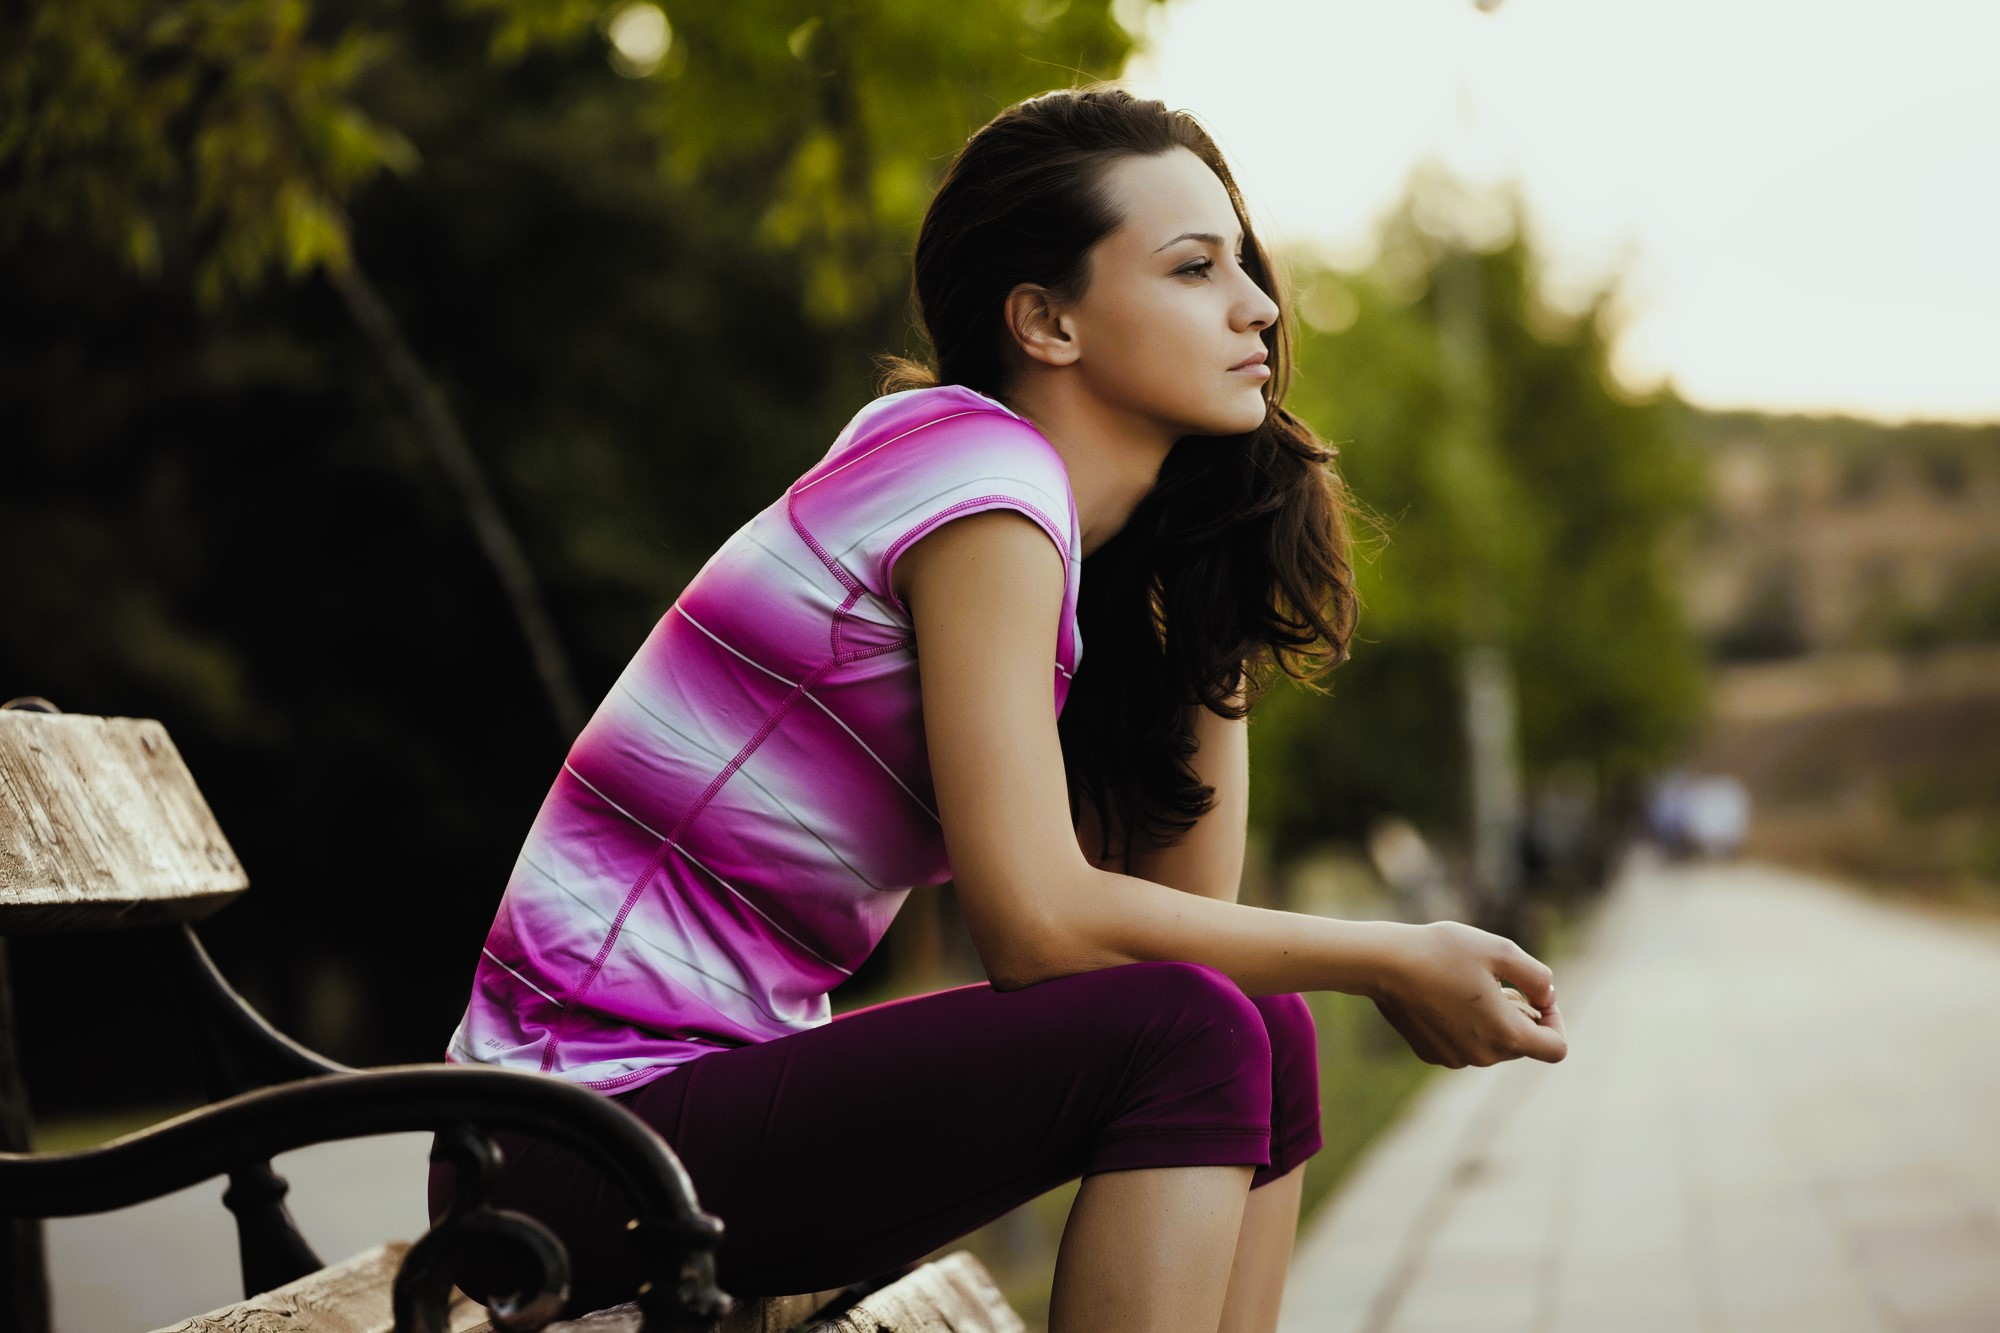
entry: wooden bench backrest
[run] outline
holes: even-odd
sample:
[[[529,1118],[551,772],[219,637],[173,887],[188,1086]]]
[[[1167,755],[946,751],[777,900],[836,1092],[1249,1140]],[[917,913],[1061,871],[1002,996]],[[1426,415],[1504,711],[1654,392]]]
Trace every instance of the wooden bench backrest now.
[[[98,929],[204,918],[247,889],[248,879],[166,730],[156,720],[28,712],[0,709],[0,936],[39,931]]]

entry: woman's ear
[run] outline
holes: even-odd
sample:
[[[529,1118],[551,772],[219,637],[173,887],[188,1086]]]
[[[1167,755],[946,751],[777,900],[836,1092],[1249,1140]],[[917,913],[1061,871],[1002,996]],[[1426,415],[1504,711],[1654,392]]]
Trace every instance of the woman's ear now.
[[[1073,336],[1070,319],[1060,311],[1044,286],[1023,283],[1017,286],[1008,295],[1004,304],[1004,316],[1010,334],[1025,355],[1039,362],[1053,366],[1067,366],[1077,360],[1080,350]]]

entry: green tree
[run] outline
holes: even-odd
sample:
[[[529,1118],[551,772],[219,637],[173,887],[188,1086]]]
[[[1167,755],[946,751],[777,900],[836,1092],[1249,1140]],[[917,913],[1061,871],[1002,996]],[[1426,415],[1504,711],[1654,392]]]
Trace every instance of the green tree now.
[[[560,727],[570,735],[584,720],[569,661],[551,623],[537,578],[455,416],[351,251],[345,204],[353,189],[383,169],[411,170],[417,158],[407,138],[366,115],[353,101],[353,85],[386,46],[383,34],[359,23],[318,40],[306,0],[191,0],[160,6],[117,0],[33,7],[1,48],[0,168],[11,179],[0,195],[0,244],[31,230],[75,227],[106,244],[142,274],[159,275],[166,244],[181,250],[203,305],[255,290],[275,268],[295,278],[322,269],[370,343],[456,491],[483,550],[506,589]]]
[[[901,341],[909,246],[942,167],[969,132],[1010,102],[1052,87],[1113,74],[1133,45],[1105,0],[968,0],[952,5],[888,4],[873,0],[752,0],[740,4],[668,6],[671,43],[646,84],[645,121],[660,144],[660,167],[671,183],[708,192],[747,210],[751,233],[760,243],[799,256],[803,315],[823,327],[847,327],[868,342]],[[620,11],[650,4],[599,5],[575,0],[460,0],[466,10],[492,16],[492,51],[504,61],[593,43]]]
[[[1302,327],[1295,407],[1341,449],[1341,473],[1382,526],[1363,530],[1357,578],[1364,605],[1352,660],[1330,678],[1330,696],[1284,691],[1261,722],[1259,820],[1283,851],[1326,836],[1357,836],[1378,814],[1404,814],[1436,830],[1455,830],[1465,816],[1464,754],[1454,662],[1469,633],[1489,633],[1513,659],[1523,768],[1531,785],[1572,764],[1587,764],[1607,791],[1629,784],[1670,755],[1692,727],[1701,703],[1701,661],[1663,557],[1666,537],[1702,500],[1700,470],[1674,430],[1668,400],[1633,401],[1610,380],[1607,344],[1615,332],[1616,290],[1598,290],[1580,315],[1565,317],[1545,304],[1517,198],[1509,200],[1514,224],[1505,242],[1478,251],[1433,218],[1450,216],[1454,184],[1422,170],[1381,230],[1378,261],[1359,274],[1300,264]],[[1439,274],[1452,264],[1476,271],[1486,372],[1485,422],[1473,430],[1453,401],[1440,342]]]

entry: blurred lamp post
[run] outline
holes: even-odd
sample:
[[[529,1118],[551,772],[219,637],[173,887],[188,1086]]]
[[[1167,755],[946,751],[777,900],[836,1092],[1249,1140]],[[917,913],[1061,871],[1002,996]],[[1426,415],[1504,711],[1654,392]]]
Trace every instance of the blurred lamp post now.
[[[1510,935],[1520,933],[1520,846],[1523,818],[1513,674],[1506,646],[1505,591],[1483,557],[1492,547],[1476,537],[1494,515],[1476,512],[1482,500],[1468,475],[1447,492],[1462,499],[1456,519],[1462,551],[1460,689],[1468,773],[1470,896],[1476,925]],[[1470,474],[1498,467],[1492,424],[1492,402],[1478,253],[1453,247],[1436,271],[1441,374],[1454,411],[1456,442],[1449,461]],[[1494,13],[1502,0],[1473,0],[1481,13]],[[1471,105],[1461,87],[1460,107]]]

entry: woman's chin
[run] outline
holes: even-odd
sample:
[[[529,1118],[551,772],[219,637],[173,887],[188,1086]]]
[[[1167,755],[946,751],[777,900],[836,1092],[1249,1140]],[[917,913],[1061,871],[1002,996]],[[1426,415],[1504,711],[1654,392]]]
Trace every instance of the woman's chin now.
[[[1268,406],[1261,396],[1257,395],[1247,404],[1240,402],[1207,404],[1207,410],[1195,416],[1192,424],[1180,433],[1207,436],[1232,436],[1246,434],[1257,430],[1264,422],[1268,414]]]
[[[1247,434],[1254,431],[1264,424],[1268,414],[1268,405],[1259,394],[1250,408],[1236,407],[1224,415],[1227,424],[1212,433],[1221,435]]]

